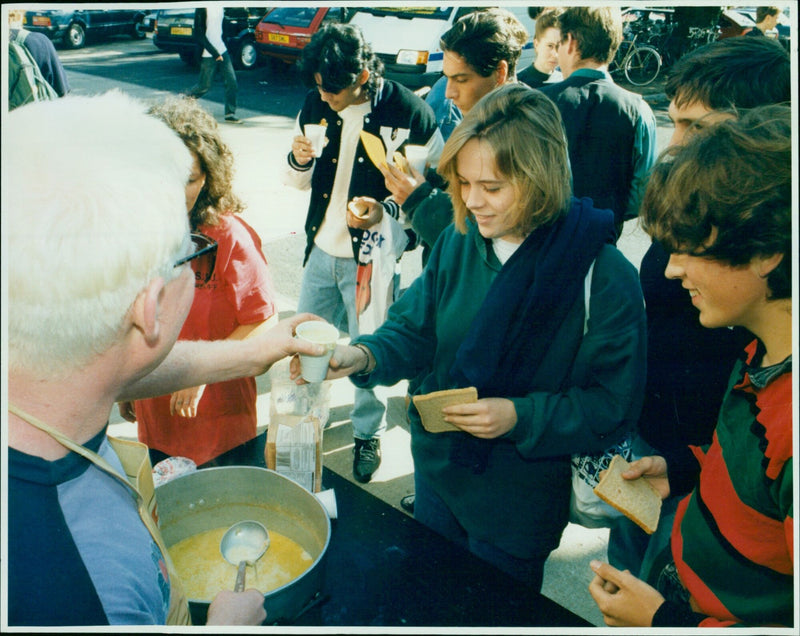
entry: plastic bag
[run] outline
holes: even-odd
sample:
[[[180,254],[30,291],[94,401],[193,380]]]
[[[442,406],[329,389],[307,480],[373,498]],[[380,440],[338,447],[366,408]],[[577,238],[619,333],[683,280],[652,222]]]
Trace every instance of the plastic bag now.
[[[265,456],[267,467],[288,477],[311,492],[320,492],[321,486],[323,429],[329,418],[330,387],[328,382],[298,385],[290,379],[288,361],[284,361],[273,366],[269,373],[271,382],[270,407],[270,421],[268,426]]]
[[[384,212],[380,223],[364,231],[358,259],[356,298],[359,334],[371,334],[384,322],[388,308],[394,300],[395,288],[395,273],[398,261],[402,255],[408,242],[408,236],[400,222]]]

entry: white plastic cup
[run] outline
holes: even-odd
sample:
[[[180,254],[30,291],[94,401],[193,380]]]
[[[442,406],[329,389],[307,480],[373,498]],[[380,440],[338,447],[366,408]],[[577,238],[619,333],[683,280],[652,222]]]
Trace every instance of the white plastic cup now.
[[[334,489],[329,489],[313,494],[320,501],[331,519],[336,519],[338,514],[336,499]]]
[[[405,156],[410,166],[418,172],[424,175],[428,155],[428,151],[427,147],[419,145],[405,145]]]
[[[315,157],[320,157],[323,149],[326,130],[327,127],[319,124],[306,124],[304,127],[305,136],[311,141],[313,153]]]
[[[319,356],[314,356],[303,354],[299,355],[301,366],[301,374],[304,380],[311,383],[316,383],[324,381],[328,371],[329,364],[339,336],[339,329],[326,322],[314,320],[301,323],[295,329],[296,337],[325,347],[325,353]]]

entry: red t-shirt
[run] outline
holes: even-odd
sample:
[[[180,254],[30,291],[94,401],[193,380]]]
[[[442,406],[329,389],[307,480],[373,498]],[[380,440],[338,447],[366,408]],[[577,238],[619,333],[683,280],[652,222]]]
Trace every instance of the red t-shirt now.
[[[192,307],[179,335],[180,340],[221,340],[226,338],[239,326],[264,321],[277,312],[272,283],[258,234],[238,216],[228,215],[216,226],[203,226],[197,230],[218,241],[215,270],[211,280],[204,286],[196,288]],[[139,439],[150,447],[171,455],[189,457],[199,465],[255,437],[257,420],[256,403],[256,385],[253,377],[207,385],[199,402],[197,416],[192,419],[170,414],[170,395],[135,402]]]

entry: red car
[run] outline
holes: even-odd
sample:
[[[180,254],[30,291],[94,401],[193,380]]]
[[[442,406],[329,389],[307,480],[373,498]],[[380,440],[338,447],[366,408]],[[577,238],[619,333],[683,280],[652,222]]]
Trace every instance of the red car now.
[[[275,8],[264,16],[255,28],[255,46],[260,56],[279,60],[292,65],[300,56],[302,50],[321,26],[330,22],[346,22],[349,17],[348,9],[344,7],[292,7],[285,6]]]

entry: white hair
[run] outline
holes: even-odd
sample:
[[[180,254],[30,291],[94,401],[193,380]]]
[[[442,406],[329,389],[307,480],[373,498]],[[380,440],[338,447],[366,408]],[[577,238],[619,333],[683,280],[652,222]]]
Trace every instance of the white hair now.
[[[7,246],[8,298],[8,342],[10,367],[51,376],[85,365],[94,355],[106,351],[120,336],[129,308],[147,283],[159,275],[170,281],[175,276],[174,261],[189,252],[188,221],[185,204],[185,186],[191,167],[191,156],[182,141],[164,124],[146,113],[146,106],[117,90],[95,97],[70,97],[23,106],[8,114],[2,135],[3,161],[2,224]]]

